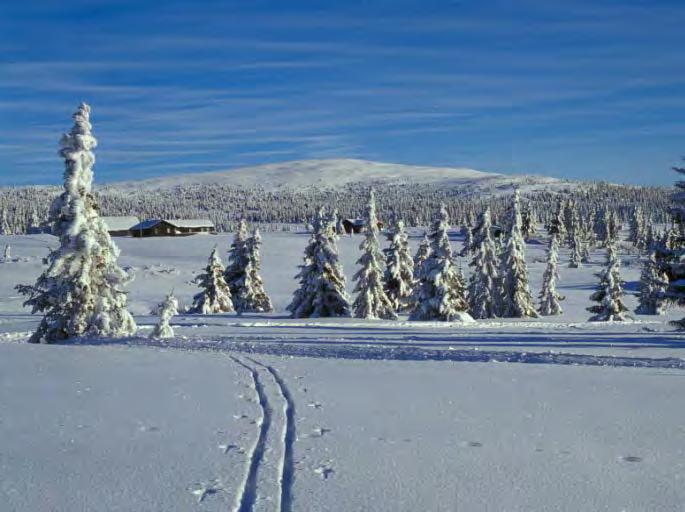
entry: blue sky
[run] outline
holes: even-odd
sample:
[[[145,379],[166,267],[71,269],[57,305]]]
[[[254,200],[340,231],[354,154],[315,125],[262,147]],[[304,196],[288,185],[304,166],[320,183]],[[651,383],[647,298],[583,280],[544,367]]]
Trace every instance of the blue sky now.
[[[412,164],[467,166],[482,170],[649,184],[671,184],[676,176],[669,170],[685,152],[685,1],[557,1],[551,0],[461,1],[233,1],[25,0],[0,3],[0,184],[60,183],[63,166],[56,155],[58,136],[71,126],[70,115],[81,100],[91,103],[94,131],[99,140],[95,179],[100,182],[226,169],[239,166],[298,159],[346,157]]]

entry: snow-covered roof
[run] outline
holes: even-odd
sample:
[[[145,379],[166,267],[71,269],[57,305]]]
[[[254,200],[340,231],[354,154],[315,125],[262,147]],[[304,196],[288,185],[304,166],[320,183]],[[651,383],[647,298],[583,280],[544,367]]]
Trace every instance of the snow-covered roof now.
[[[182,228],[214,228],[214,225],[212,221],[208,219],[177,219],[171,220],[165,219],[165,221],[175,227]]]
[[[109,231],[122,231],[129,230],[133,226],[140,222],[139,218],[134,216],[105,216],[101,218],[104,223]]]
[[[212,221],[208,219],[151,219],[140,222],[131,228],[133,230],[139,230],[152,228],[161,222],[165,222],[177,228],[213,228],[215,227]]]

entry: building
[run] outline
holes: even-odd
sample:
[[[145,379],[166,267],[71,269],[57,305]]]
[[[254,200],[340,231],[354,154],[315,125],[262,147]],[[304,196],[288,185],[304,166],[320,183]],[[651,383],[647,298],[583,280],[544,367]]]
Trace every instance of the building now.
[[[186,236],[196,234],[216,234],[216,230],[213,222],[208,219],[152,219],[140,222],[130,227],[130,234],[135,237],[174,236]]]
[[[357,234],[361,233],[365,231],[366,220],[362,219],[343,219],[342,224],[345,234]],[[384,225],[380,220],[377,224],[379,231],[383,229]]]
[[[140,223],[140,218],[133,216],[105,216],[100,219],[105,223],[108,233],[112,236],[130,236],[132,227]]]

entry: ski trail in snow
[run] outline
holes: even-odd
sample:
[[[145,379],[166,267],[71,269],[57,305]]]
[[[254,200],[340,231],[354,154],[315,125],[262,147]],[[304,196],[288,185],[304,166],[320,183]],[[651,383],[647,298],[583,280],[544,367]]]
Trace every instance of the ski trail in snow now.
[[[236,501],[233,510],[235,512],[247,512],[252,510],[255,504],[257,497],[257,478],[259,468],[264,456],[268,431],[270,427],[272,412],[257,369],[246,364],[238,358],[229,355],[229,358],[249,372],[251,376],[257,399],[261,412],[261,417],[258,422],[258,434],[254,444],[248,455],[248,462],[244,479],[239,488],[236,495]]]
[[[293,447],[295,439],[295,405],[291,394],[287,386],[277,370],[270,366],[261,363],[249,357],[244,357],[254,364],[266,369],[271,376],[278,389],[283,401],[283,425],[281,434],[282,452],[282,456],[279,463],[279,506],[278,508],[280,512],[290,512],[291,508],[291,494],[292,482],[294,474],[294,468]]]

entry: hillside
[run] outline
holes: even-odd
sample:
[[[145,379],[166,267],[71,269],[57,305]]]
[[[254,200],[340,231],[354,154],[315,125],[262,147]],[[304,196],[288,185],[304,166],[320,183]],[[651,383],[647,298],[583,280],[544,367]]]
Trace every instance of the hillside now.
[[[510,188],[514,185],[541,186],[558,185],[564,182],[551,178],[534,176],[512,175],[484,172],[466,168],[433,167],[383,163],[352,159],[327,159],[323,160],[304,160],[262,165],[215,172],[175,175],[132,182],[122,182],[110,184],[105,188],[124,189],[128,188],[145,189],[161,189],[198,184],[217,184],[250,187],[258,186],[268,190],[274,190],[282,188],[294,188],[301,189],[311,187],[324,189],[342,186],[353,183],[401,183],[442,184],[448,186],[458,186],[467,189],[481,190],[487,188]]]

